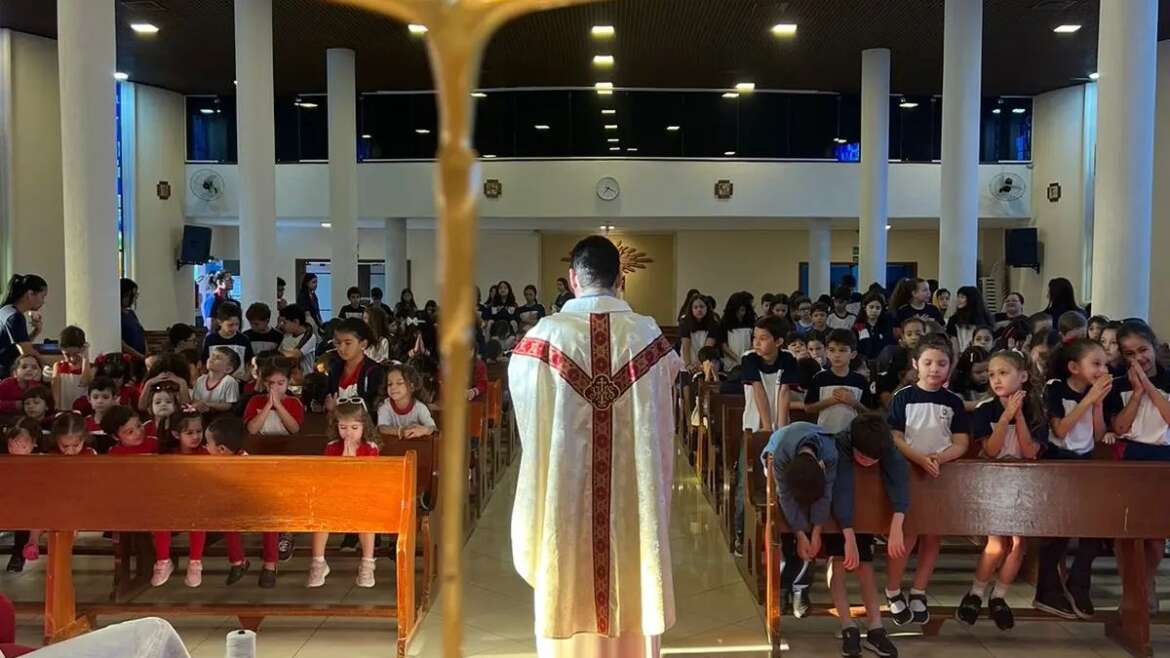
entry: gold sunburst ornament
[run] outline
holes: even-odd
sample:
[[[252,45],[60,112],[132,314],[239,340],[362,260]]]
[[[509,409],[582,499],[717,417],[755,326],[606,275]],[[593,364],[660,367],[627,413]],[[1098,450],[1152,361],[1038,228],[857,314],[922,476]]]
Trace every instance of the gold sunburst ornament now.
[[[620,270],[623,275],[628,275],[640,270],[646,269],[647,265],[655,262],[645,252],[626,244],[619,239],[615,244],[619,252],[620,258]],[[571,263],[572,261],[571,256],[562,257],[562,262]]]

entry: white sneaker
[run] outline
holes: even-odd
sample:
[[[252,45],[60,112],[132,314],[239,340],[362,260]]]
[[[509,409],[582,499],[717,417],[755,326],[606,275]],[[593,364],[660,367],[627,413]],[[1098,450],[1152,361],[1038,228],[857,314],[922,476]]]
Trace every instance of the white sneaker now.
[[[374,569],[375,571],[375,559],[371,558],[370,559],[362,558],[360,562],[356,582],[356,586],[364,588],[371,588],[375,586]]]
[[[330,572],[330,568],[324,560],[313,559],[311,563],[307,584],[307,588],[314,588],[323,586],[326,578]]]
[[[172,561],[168,559],[166,560],[160,560],[155,563],[151,580],[152,587],[159,587],[163,585],[167,582],[174,571],[174,565]]]
[[[193,560],[188,562],[185,579],[184,581],[186,586],[192,588],[196,588],[200,586],[202,581],[202,562]]]

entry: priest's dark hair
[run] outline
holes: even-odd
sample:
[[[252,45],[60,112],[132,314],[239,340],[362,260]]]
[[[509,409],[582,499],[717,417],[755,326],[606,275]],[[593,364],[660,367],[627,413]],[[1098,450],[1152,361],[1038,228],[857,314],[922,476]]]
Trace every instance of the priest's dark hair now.
[[[620,255],[616,246],[604,236],[594,235],[583,239],[574,246],[570,257],[571,265],[582,288],[598,288],[611,289],[616,286],[620,271]]]

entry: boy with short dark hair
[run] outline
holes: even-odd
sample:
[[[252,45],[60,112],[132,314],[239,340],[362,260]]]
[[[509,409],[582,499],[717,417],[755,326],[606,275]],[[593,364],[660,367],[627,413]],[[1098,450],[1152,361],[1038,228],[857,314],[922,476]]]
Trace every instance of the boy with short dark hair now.
[[[828,305],[823,302],[818,301],[810,307],[811,331],[821,332],[825,332],[829,329],[828,318],[830,311]]]
[[[772,293],[764,293],[761,298],[761,303],[758,317],[766,317],[771,315],[771,309],[773,304],[774,296]]]
[[[814,360],[823,368],[826,366],[826,352],[825,333],[820,331],[812,330],[805,335],[805,340],[808,357]]]
[[[851,330],[856,323],[858,317],[847,309],[852,297],[851,289],[841,286],[836,289],[833,294],[833,312],[827,317],[827,324],[830,329],[838,329]]]
[[[902,321],[899,327],[900,331],[899,342],[895,345],[888,345],[882,349],[877,358],[877,371],[882,372],[887,371],[897,352],[913,352],[926,332],[926,326],[924,321],[917,317],[908,317]]]
[[[1085,317],[1080,311],[1075,310],[1071,310],[1061,314],[1057,322],[1058,330],[1064,342],[1068,342],[1080,338],[1085,338],[1088,334],[1088,323]]]
[[[198,336],[194,327],[184,323],[177,323],[167,328],[167,336],[171,351],[177,352],[181,352],[185,350],[198,348]]]
[[[384,294],[381,288],[377,287],[371,288],[371,305],[381,308],[386,315],[387,318],[392,320],[395,316],[392,309],[387,305],[383,301]]]
[[[817,424],[829,432],[834,433],[847,429],[854,418],[867,410],[863,401],[868,398],[868,381],[851,369],[850,365],[856,353],[856,339],[852,331],[837,328],[828,335],[826,347],[827,367],[814,375],[805,397],[805,411],[811,414],[817,414]]]
[[[793,356],[798,362],[808,356],[806,343],[803,335],[794,331],[790,331],[785,337],[785,350]]]
[[[277,349],[283,339],[283,334],[271,326],[271,319],[272,315],[270,307],[263,303],[257,302],[250,305],[246,312],[245,316],[251,327],[242,334],[250,343],[253,355]]]
[[[813,302],[808,298],[803,296],[797,297],[794,296],[791,300],[791,310],[794,321],[794,331],[802,335],[813,329],[813,323],[811,317]]]
[[[211,357],[212,348],[223,347],[235,352],[237,369],[230,373],[234,378],[240,381],[245,381],[250,377],[248,372],[242,364],[250,364],[253,354],[252,345],[249,339],[240,333],[240,308],[235,303],[220,305],[216,318],[219,322],[217,331],[209,333],[204,340],[201,357],[201,361],[206,362]]]
[[[347,289],[347,295],[348,303],[340,308],[335,317],[341,319],[351,319],[349,318],[363,319],[364,315],[364,310],[360,303],[361,295],[361,289],[355,286],[352,286]]]
[[[106,434],[102,428],[102,421],[106,413],[117,404],[118,387],[115,381],[107,377],[95,377],[90,383],[87,389],[87,398],[93,413],[85,418],[86,430],[92,434]]]

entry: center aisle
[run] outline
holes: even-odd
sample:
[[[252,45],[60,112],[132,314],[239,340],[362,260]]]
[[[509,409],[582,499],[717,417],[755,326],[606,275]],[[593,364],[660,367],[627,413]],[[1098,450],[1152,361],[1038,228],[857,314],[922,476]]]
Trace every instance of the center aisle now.
[[[664,636],[663,653],[714,656],[766,656],[767,642],[761,615],[738,571],[721,535],[714,511],[701,493],[700,484],[681,452],[677,450],[670,536],[674,576],[677,622]],[[513,465],[498,486],[464,551],[464,656],[535,658],[532,591],[513,569],[510,536],[510,520],[518,467]],[[418,632],[407,654],[424,658],[441,655],[441,607],[437,600]]]

